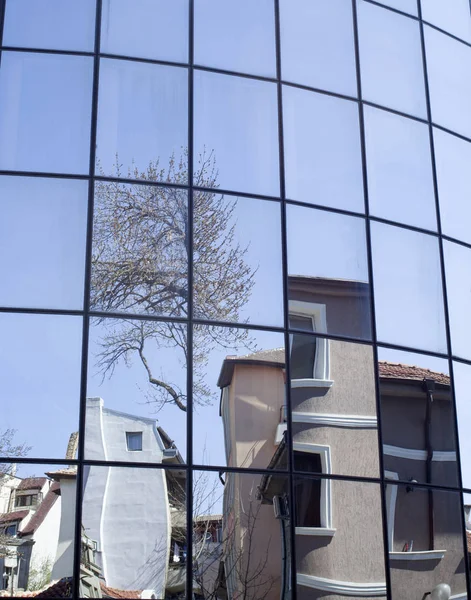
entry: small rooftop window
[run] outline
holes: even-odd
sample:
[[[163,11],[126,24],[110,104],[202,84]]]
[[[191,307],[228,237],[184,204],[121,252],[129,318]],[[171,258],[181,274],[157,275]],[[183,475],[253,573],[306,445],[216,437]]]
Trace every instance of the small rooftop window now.
[[[142,432],[126,432],[126,436],[127,448],[128,451],[142,451]]]

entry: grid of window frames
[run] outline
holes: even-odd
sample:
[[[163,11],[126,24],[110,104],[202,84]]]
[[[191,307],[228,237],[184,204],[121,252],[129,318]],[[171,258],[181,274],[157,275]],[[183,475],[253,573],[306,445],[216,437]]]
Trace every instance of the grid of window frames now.
[[[468,598],[471,525],[471,445],[469,433],[471,258],[471,174],[471,11],[467,0],[49,0],[0,0],[0,384],[0,585],[6,595],[49,587],[48,597],[129,597],[274,600],[355,596],[393,599]]]

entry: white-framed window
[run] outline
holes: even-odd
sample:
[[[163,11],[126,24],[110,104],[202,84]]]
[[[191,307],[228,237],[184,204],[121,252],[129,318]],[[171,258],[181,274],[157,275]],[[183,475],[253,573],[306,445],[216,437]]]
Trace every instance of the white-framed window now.
[[[335,535],[335,530],[332,526],[332,515],[331,480],[318,477],[308,477],[296,476],[295,481],[296,525],[296,534],[303,535]],[[330,446],[298,442],[293,442],[294,458],[294,470],[319,475],[331,473],[331,461]]]
[[[142,451],[142,432],[126,432],[126,436],[127,450],[130,451]]]
[[[5,536],[13,537],[17,535],[18,525],[17,521],[13,523],[6,526],[5,527],[4,532]]]
[[[333,383],[330,379],[330,366],[329,343],[327,339],[305,334],[318,332],[327,333],[326,310],[326,305],[301,301],[289,300],[289,312],[290,328],[307,332],[305,333],[290,333],[290,359],[291,387],[329,386]]]
[[[37,504],[37,498],[38,498],[37,494],[25,494],[23,495],[17,495],[15,499],[15,507],[23,507],[32,506],[36,504]]]

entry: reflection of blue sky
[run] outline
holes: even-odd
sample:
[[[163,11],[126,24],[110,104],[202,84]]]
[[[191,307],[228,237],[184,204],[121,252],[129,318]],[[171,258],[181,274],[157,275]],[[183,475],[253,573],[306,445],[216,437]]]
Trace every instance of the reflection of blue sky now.
[[[104,0],[102,6],[101,51],[107,53],[178,62],[188,62],[188,0],[131,0]]]
[[[281,29],[282,78],[287,81],[351,96],[357,96],[356,68],[351,3],[343,0],[280,0]]]
[[[32,447],[28,457],[65,457],[69,435],[78,428],[80,381],[82,319],[78,317],[18,314],[0,314],[0,375],[2,399],[1,430],[12,428],[17,430],[16,443],[26,443]]]
[[[273,0],[232,0],[224,2],[220,0],[195,0],[195,64],[209,66],[236,72],[247,73],[270,77],[276,77],[275,47],[275,14]]]
[[[2,217],[0,221],[0,269],[2,273],[2,285],[0,291],[0,306],[81,309],[83,305],[86,218],[88,198],[88,182],[84,181],[2,176],[0,180],[0,193]]]
[[[88,173],[89,167],[91,100],[93,59],[87,57],[7,52],[3,52],[0,75],[0,168],[62,173]]]
[[[83,51],[93,51],[95,34],[95,0],[81,0],[77,3],[73,0],[7,0],[6,4],[3,40],[4,46]]]
[[[381,341],[438,352],[446,352],[446,342],[442,286],[437,238],[380,223],[372,223],[372,243],[376,312],[378,339]]]

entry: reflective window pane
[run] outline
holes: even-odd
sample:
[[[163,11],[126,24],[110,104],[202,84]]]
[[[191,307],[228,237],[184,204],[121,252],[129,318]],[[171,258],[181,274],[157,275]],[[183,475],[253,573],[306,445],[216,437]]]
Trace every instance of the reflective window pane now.
[[[11,435],[11,450],[8,455],[12,458],[64,458],[70,434],[77,431],[78,423],[80,383],[82,319],[78,317],[1,313],[0,318],[0,368],[2,419],[0,435]],[[45,431],[53,431],[54,435],[45,435]]]
[[[195,63],[236,72],[272,77],[276,76],[275,19],[274,0],[241,0],[225,2],[218,0],[195,0]]]
[[[416,21],[365,1],[360,0],[358,6],[358,18],[363,99],[419,117],[426,118],[426,110],[423,69],[419,25]]]
[[[460,451],[462,483],[463,487],[471,489],[471,439],[469,435],[469,425],[471,421],[471,406],[469,402],[469,391],[471,388],[471,365],[469,365],[455,361],[453,364],[453,369],[454,385],[456,408],[458,420],[458,430]],[[468,504],[471,504],[468,499]]]
[[[460,42],[430,27],[425,27],[425,38],[427,61],[427,68],[430,94],[432,121],[437,124],[471,138],[471,116],[468,109],[469,99],[471,92],[471,48]]]
[[[452,350],[453,354],[467,359],[471,359],[470,337],[471,333],[471,323],[469,317],[469,311],[471,299],[471,249],[444,240],[444,252],[448,303]]]
[[[95,318],[91,320],[88,371],[85,441],[85,455],[86,459],[160,463],[166,464],[185,461],[186,453],[186,362],[187,348],[186,325],[178,323],[122,319],[101,319]]]
[[[290,563],[290,546],[288,501],[289,487],[288,477],[256,474],[225,473],[223,477],[224,485],[209,472],[194,472],[193,531],[194,542],[193,551],[194,563],[193,586],[203,598],[217,597],[280,598],[289,584]]]
[[[188,294],[187,265],[188,194],[185,190],[147,185],[97,182],[95,188],[91,291],[91,305],[93,309],[103,311],[141,313],[152,315],[187,316],[187,298]],[[186,170],[182,165],[175,177],[186,176]]]
[[[210,327],[201,325],[194,328],[193,339],[193,425],[193,459],[196,464],[264,469],[268,467],[274,457],[287,427],[283,407],[285,403],[285,388],[284,377],[285,359],[283,334],[225,327]],[[285,450],[284,457],[283,469],[287,468],[287,458]]]
[[[421,0],[422,8],[422,18],[426,21],[452,34],[469,42],[471,41],[471,19],[470,6],[468,0],[449,0],[445,3],[441,0]]]
[[[158,598],[178,598],[185,594],[187,553],[186,522],[186,470],[179,469],[85,466],[82,508],[82,554],[95,577],[84,577],[81,581],[81,597],[99,597],[95,592],[102,592],[103,596],[127,598],[146,592]]]
[[[356,67],[351,2],[347,0],[282,0],[280,4],[281,26],[282,76],[283,80],[353,96],[357,96]]]
[[[100,83],[97,134],[97,174],[117,177],[186,183],[188,179],[186,162],[188,128],[187,89],[187,69],[121,60],[102,59],[100,70]]]
[[[83,304],[86,225],[88,194],[88,181],[16,177],[0,177],[0,269],[2,273],[2,285],[0,291],[0,305],[12,307],[16,306],[39,308],[81,309]]]
[[[3,52],[0,73],[0,169],[68,173],[88,173],[89,169],[91,101],[93,60],[89,57]]]
[[[468,167],[471,162],[471,144],[457,137],[434,128],[434,145],[442,229],[444,234],[466,242],[471,243],[471,230],[468,223],[471,218],[471,205],[469,200],[471,185],[471,172]]]
[[[96,0],[7,0],[5,11],[5,20],[3,36],[3,45],[29,48],[86,51],[94,51]]]
[[[196,192],[194,196],[194,246],[193,255],[194,315],[199,318],[221,321],[283,326],[283,309],[281,233],[281,205],[277,202],[217,195],[209,192]],[[263,223],[264,234],[260,235],[260,223]]]
[[[364,598],[372,596],[386,597],[384,554],[384,544],[382,532],[380,488],[378,484],[295,477],[297,597],[302,598],[324,598],[327,590],[329,596],[338,597],[358,596]],[[359,544],[364,548],[358,552]]]
[[[245,78],[195,71],[195,120],[194,145],[195,155],[213,163],[214,181],[212,187],[264,195],[279,196],[279,164],[276,84]],[[195,175],[194,182],[198,186],[199,178]]]
[[[448,595],[466,597],[466,562],[463,549],[463,519],[459,494],[431,489],[429,490],[411,485],[396,485],[392,480],[385,487],[388,524],[390,573],[393,599],[422,595],[424,589]]]
[[[379,341],[439,352],[446,352],[446,342],[444,316],[442,286],[437,238],[400,228],[372,222],[372,244],[377,328]]]
[[[379,348],[378,355],[379,360],[378,367],[380,383],[383,453],[383,461],[386,477],[406,481],[411,481],[446,486],[458,486],[458,469],[454,427],[455,415],[453,399],[451,393],[448,360],[412,353]]]
[[[376,401],[373,355],[371,346],[331,340],[293,331],[290,335],[290,357],[292,425],[295,470],[302,471],[363,477],[379,477]],[[290,324],[300,329],[300,315],[290,311]]]
[[[45,593],[66,598],[72,596],[72,582],[58,581],[66,576],[72,577],[73,572],[75,510],[75,490],[76,468],[65,465],[23,463],[19,464],[3,463],[0,480],[0,528],[2,532],[2,556],[1,561],[3,570],[2,597],[34,597],[47,588]]]
[[[436,230],[436,212],[428,125],[371,107],[365,106],[365,119],[369,206],[372,215],[429,229]]]
[[[358,107],[356,103],[284,85],[283,92],[285,167],[286,171],[286,193],[289,198],[310,203],[336,207],[359,212],[364,212],[361,156]]]
[[[166,0],[104,0],[102,10],[101,39],[101,52],[120,55],[180,62],[188,62],[188,0],[174,0],[170,2]]]
[[[365,227],[363,219],[331,213],[324,211],[290,205],[287,210],[289,310],[311,318],[315,331],[368,339],[371,335],[370,326],[370,306],[365,231]]]
[[[417,0],[376,0],[381,4],[388,7],[408,13],[412,15],[417,16]]]

